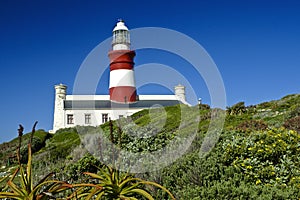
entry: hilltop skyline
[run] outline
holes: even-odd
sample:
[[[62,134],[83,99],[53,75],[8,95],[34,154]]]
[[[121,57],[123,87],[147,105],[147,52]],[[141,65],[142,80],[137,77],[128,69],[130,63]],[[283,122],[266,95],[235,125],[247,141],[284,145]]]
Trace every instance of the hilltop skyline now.
[[[167,1],[130,1],[125,4],[121,1],[108,2],[90,1],[84,2],[66,1],[62,2],[56,1],[43,2],[35,1],[1,1],[0,6],[0,22],[1,28],[0,63],[2,71],[0,81],[2,90],[1,109],[3,113],[0,131],[0,143],[7,141],[17,136],[17,128],[19,123],[23,124],[28,133],[35,120],[39,120],[39,128],[47,130],[51,129],[53,120],[54,84],[62,83],[69,85],[68,93],[72,93],[72,88],[78,69],[89,53],[100,43],[111,36],[112,29],[119,18],[123,18],[130,29],[145,27],[159,27],[171,29],[187,35],[195,40],[204,47],[216,64],[223,78],[227,96],[227,105],[232,105],[240,101],[244,101],[249,105],[280,98],[288,94],[299,93],[300,87],[298,79],[300,58],[300,29],[298,25],[300,21],[299,9],[300,5],[299,1],[280,1],[276,2],[268,1],[208,1],[186,1],[182,3]],[[144,50],[138,52],[135,61],[137,67],[149,63],[159,63],[173,67],[177,69],[187,67],[188,63],[172,54],[167,52]],[[202,98],[204,103],[210,103],[209,96],[204,82],[200,79],[197,88],[197,96]],[[139,88],[139,92],[148,93],[165,90],[157,86]],[[97,92],[102,93],[107,93],[107,85],[102,85]],[[187,71],[185,75],[192,79],[199,80],[192,73]]]

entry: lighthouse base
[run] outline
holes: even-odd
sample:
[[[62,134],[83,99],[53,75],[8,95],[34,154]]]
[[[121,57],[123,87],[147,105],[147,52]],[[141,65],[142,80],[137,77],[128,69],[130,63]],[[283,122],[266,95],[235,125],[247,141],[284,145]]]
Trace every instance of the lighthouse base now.
[[[120,86],[116,87],[113,87],[109,89],[110,96],[110,100],[115,102],[122,103],[132,103],[137,101],[136,89],[135,87],[125,86]]]

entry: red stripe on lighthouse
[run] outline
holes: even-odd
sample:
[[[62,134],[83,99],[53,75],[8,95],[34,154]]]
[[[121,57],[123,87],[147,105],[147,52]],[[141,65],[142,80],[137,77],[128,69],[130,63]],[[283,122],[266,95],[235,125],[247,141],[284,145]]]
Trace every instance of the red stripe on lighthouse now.
[[[113,50],[108,53],[108,55],[110,59],[110,71],[118,69],[133,69],[134,64],[133,60],[135,56],[135,52],[130,50]]]
[[[110,59],[110,86],[109,90],[110,94],[110,100],[115,102],[124,103],[128,103],[135,102],[137,99],[133,68],[134,64],[133,60],[135,55],[135,52],[130,50],[112,50],[114,51],[110,51],[108,55]]]
[[[117,87],[113,87],[109,89],[110,95],[110,99],[113,101],[121,103],[126,103],[135,102],[136,100],[136,89],[135,87],[125,86],[119,86]]]

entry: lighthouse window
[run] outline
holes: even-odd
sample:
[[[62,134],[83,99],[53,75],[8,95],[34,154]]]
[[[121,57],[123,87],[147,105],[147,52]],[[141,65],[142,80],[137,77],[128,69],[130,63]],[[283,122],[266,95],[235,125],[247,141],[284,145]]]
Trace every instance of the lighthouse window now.
[[[85,114],[85,124],[91,124],[91,114]]]
[[[68,114],[67,117],[67,124],[74,124],[74,121],[73,114]]]
[[[117,30],[114,35],[113,38],[114,42],[117,43],[126,43],[129,38],[128,31],[122,30]]]
[[[108,120],[108,114],[106,113],[104,114],[102,114],[102,123],[106,123]]]

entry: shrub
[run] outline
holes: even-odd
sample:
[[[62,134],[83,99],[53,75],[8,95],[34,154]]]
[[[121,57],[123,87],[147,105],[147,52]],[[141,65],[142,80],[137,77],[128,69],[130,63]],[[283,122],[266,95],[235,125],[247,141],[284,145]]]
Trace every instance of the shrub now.
[[[72,181],[76,181],[80,178],[82,178],[83,172],[87,172],[96,173],[98,169],[99,166],[101,166],[101,162],[97,159],[92,156],[91,154],[87,153],[77,162],[69,165],[67,167],[67,171],[68,179],[71,179]]]
[[[246,107],[244,102],[240,102],[236,104],[231,107],[227,107],[227,113],[230,115],[240,115],[246,112]]]
[[[300,184],[296,180],[300,179],[300,154],[299,150],[300,136],[297,132],[282,128],[278,129],[273,129],[265,131],[258,131],[250,134],[246,137],[240,134],[235,134],[224,142],[223,147],[224,154],[223,157],[223,162],[228,166],[234,166],[235,172],[244,174],[247,181],[249,181],[255,184],[282,185],[284,186],[289,185],[300,188]]]
[[[286,121],[285,122],[283,126],[288,129],[298,131],[296,132],[300,133],[300,116],[299,116],[289,119]]]
[[[237,126],[237,129],[243,131],[252,131],[265,130],[269,127],[268,126],[264,121],[260,120],[249,120],[245,121],[241,123]]]

